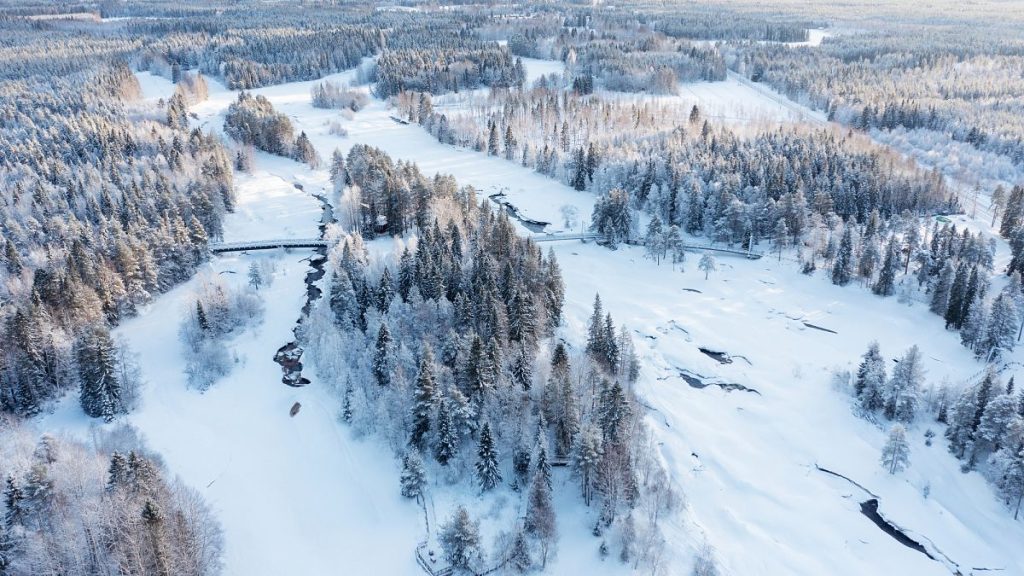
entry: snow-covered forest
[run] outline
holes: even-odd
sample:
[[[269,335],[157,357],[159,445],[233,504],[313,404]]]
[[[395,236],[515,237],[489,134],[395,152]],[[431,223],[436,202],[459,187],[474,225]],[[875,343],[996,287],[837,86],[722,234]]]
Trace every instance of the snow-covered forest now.
[[[1024,574],[1024,395],[1014,377],[1024,363],[1024,126],[1021,122],[1022,10],[994,0],[963,6],[949,0],[914,6],[888,0],[831,5],[790,2],[622,3],[305,2],[118,0],[94,3],[0,0],[0,576],[47,574],[590,574]]]

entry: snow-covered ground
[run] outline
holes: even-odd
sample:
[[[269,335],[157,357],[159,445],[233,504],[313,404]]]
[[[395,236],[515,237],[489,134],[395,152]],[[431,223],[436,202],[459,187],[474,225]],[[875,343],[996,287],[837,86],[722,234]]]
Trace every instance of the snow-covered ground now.
[[[644,368],[638,387],[672,480],[687,494],[686,512],[669,521],[669,574],[687,573],[692,551],[706,539],[716,547],[726,574],[949,574],[948,567],[898,543],[860,514],[861,489],[817,470],[815,464],[851,478],[879,496],[881,513],[963,567],[1003,568],[1005,574],[1024,573],[1024,524],[1012,521],[978,473],[963,475],[940,439],[931,448],[923,446],[924,423],[912,429],[912,468],[897,476],[886,475],[877,462],[885,432],[852,415],[847,394],[832,388],[830,373],[835,366],[850,368],[872,339],[879,339],[884,355],[893,359],[915,342],[923,349],[929,381],[961,382],[981,367],[925,307],[876,297],[860,287],[834,288],[823,276],[805,277],[788,261],[723,259],[707,281],[691,257],[682,273],[644,259],[639,248],[622,247],[614,252],[591,244],[552,243],[562,265],[567,289],[565,337],[582,343],[595,291],[616,320],[632,328]],[[398,495],[398,467],[378,440],[355,441],[336,419],[338,404],[317,382],[314,369],[303,372],[314,382],[301,390],[283,386],[273,355],[290,335],[305,296],[303,252],[217,257],[202,272],[241,284],[252,258],[272,259],[277,267],[273,284],[263,290],[267,314],[261,325],[227,342],[238,362],[232,373],[203,395],[186,389],[177,329],[200,277],[170,291],[117,330],[139,354],[146,382],[141,409],[129,417],[172,470],[207,497],[225,527],[227,574],[419,574],[411,552],[423,535],[422,512]],[[560,224],[561,206],[572,205],[588,219],[594,198],[504,160],[438,143],[418,126],[396,123],[383,103],[376,100],[348,121],[336,111],[311,108],[309,90],[314,81],[257,89],[307,133],[323,158],[360,142],[380,147],[397,159],[416,161],[425,173],[446,172],[486,194],[501,191],[528,216]],[[237,176],[239,208],[225,223],[225,240],[316,236],[320,208],[311,195],[327,185],[327,172],[259,153],[254,174]],[[627,570],[614,561],[599,562],[583,509],[569,486],[560,492],[560,553],[550,573],[608,573]],[[210,79],[210,99],[192,107],[204,129],[221,130],[224,110],[237,95]],[[39,425],[85,435],[88,423],[72,397]],[[758,390],[759,394],[688,386],[679,376],[679,369]],[[721,365],[697,350],[700,346],[733,354],[734,363]],[[333,120],[349,129],[347,139],[328,133]],[[293,419],[287,412],[296,400],[303,408]],[[807,327],[805,322],[833,330],[837,335]],[[331,79],[351,80],[349,72]]]
[[[928,449],[923,444],[924,423],[913,431],[913,468],[903,475],[888,477],[877,463],[884,432],[851,414],[848,397],[832,388],[830,373],[834,366],[851,367],[871,339],[879,338],[884,353],[892,359],[916,342],[923,348],[930,381],[960,383],[981,367],[923,306],[879,299],[861,288],[834,288],[823,277],[809,278],[795,272],[793,263],[720,259],[721,270],[705,282],[692,261],[683,274],[643,259],[638,249],[621,247],[616,253],[590,245],[556,244],[568,286],[566,334],[580,342],[594,293],[600,291],[615,319],[634,328],[645,367],[639,390],[652,409],[651,418],[674,478],[688,494],[688,518],[679,519],[676,547],[686,550],[707,535],[731,574],[847,574],[880,573],[946,574],[947,566],[899,544],[859,513],[861,491],[815,469],[816,464],[852,478],[880,497],[882,514],[964,567],[1001,567],[1009,571],[1024,570],[1024,557],[1014,545],[1024,534],[1024,529],[1007,515],[979,474],[962,475],[940,441]],[[288,95],[282,87],[279,95],[268,95],[277,108],[294,117],[323,155],[358,141],[378,146],[396,158],[416,161],[427,174],[442,170],[486,192],[508,189],[509,199],[531,217],[558,222],[560,205],[572,204],[588,215],[593,198],[506,161],[438,143],[417,126],[394,123],[382,103],[376,102],[344,124],[349,131],[347,140],[327,134],[326,123],[338,115],[310,108],[305,88]],[[689,388],[678,376],[677,367],[759,390],[760,394]],[[698,345],[746,357],[722,366],[697,351]],[[673,571],[685,571],[686,555],[681,554]],[[834,330],[833,334],[804,326],[806,322]],[[678,529],[692,520],[700,529]]]

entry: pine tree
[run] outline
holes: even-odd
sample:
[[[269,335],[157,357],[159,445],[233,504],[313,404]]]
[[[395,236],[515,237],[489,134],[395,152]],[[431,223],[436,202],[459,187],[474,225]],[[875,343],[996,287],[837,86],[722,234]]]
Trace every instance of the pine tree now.
[[[494,386],[494,368],[490,363],[490,359],[483,341],[479,335],[474,335],[464,369],[466,376],[470,398],[478,408],[483,407]]]
[[[941,270],[932,290],[932,296],[930,304],[930,310],[934,313],[944,316],[949,307],[949,299],[954,277],[954,270],[951,262],[947,260],[944,264]]]
[[[853,248],[852,225],[848,225],[845,230],[832,268],[832,283],[836,285],[844,286],[850,282],[852,278],[853,264]]]
[[[1017,418],[1018,401],[1014,395],[1004,393],[993,398],[985,409],[981,420],[979,424],[977,436],[994,450],[998,450],[1002,441],[1014,419]]]
[[[23,491],[12,476],[8,475],[5,482],[4,497],[5,509],[4,524],[9,530],[15,526],[22,526],[26,523],[27,512],[24,501],[26,496]]]
[[[480,438],[478,446],[476,468],[476,477],[482,491],[488,491],[494,488],[501,482],[502,478],[498,463],[498,453],[493,440],[489,423],[485,422],[481,430]]]
[[[424,494],[424,490],[427,484],[426,473],[422,459],[418,451],[410,450],[403,458],[403,466],[400,478],[402,496],[415,499],[419,502]]]
[[[886,375],[885,362],[881,355],[878,343],[872,342],[858,369],[855,384],[855,393],[864,409],[870,411],[878,410],[883,407],[883,391],[886,381]]]
[[[386,313],[394,297],[395,292],[389,268],[385,268],[380,279],[376,292],[376,299],[375,304],[379,312]]]
[[[885,296],[891,296],[895,290],[895,276],[899,257],[897,249],[895,237],[892,237],[889,242],[886,251],[886,255],[877,281],[873,287],[873,292],[878,295]]]
[[[353,408],[352,404],[353,390],[351,381],[351,377],[346,381],[346,386],[343,395],[343,400],[341,417],[343,422],[347,423],[351,423],[353,419]]]
[[[412,417],[412,430],[409,442],[412,447],[422,451],[425,447],[426,439],[431,427],[431,418],[434,408],[435,396],[434,361],[432,352],[429,346],[425,344],[420,359],[414,395],[414,403]]]
[[[890,430],[888,439],[882,451],[881,462],[891,475],[906,468],[909,463],[909,445],[906,438],[906,429],[900,424],[896,424]]]
[[[164,527],[164,519],[160,506],[151,500],[147,499],[142,510],[142,518],[148,532],[150,540],[150,553],[153,564],[151,571],[159,576],[168,576],[170,572],[168,567],[169,561],[163,535]]]
[[[993,358],[999,358],[1012,351],[1015,345],[1018,326],[1020,322],[1016,305],[1010,297],[1001,293],[994,301],[984,341],[984,349]]]
[[[548,458],[547,451],[547,443],[543,436],[539,436],[537,443],[537,452],[535,460],[534,473],[534,480],[543,482],[550,491],[552,487],[551,468]],[[543,430],[538,431],[543,435]]]
[[[664,232],[661,220],[655,214],[652,218],[648,225],[647,231],[644,242],[647,256],[660,265],[660,260],[665,256],[666,250]]]
[[[547,330],[552,331],[561,324],[564,295],[564,285],[559,264],[552,249],[549,250],[546,262],[544,280],[544,302],[548,315]]]
[[[541,551],[541,571],[546,565],[546,561],[551,547],[557,534],[555,509],[553,504],[551,487],[539,473],[534,478],[531,484],[528,499],[524,528],[527,534],[531,536],[537,543]]]
[[[584,432],[577,441],[574,446],[572,457],[573,470],[579,480],[582,496],[586,505],[590,505],[594,496],[594,486],[596,479],[598,467],[603,453],[600,436],[592,429]]]
[[[118,452],[114,451],[111,456],[110,464],[108,468],[108,479],[107,488],[111,491],[127,487],[129,482],[129,477],[130,473],[126,458]]]
[[[197,300],[196,303],[196,318],[198,327],[204,332],[208,332],[210,329],[210,324],[207,316],[201,302]]]
[[[1012,187],[1001,222],[1000,229],[1000,234],[1005,238],[1010,238],[1013,233],[1024,223],[1024,187],[1018,186]]]
[[[895,368],[884,395],[884,413],[887,418],[897,420],[904,423],[911,423],[914,419],[919,399],[920,387],[923,381],[923,373],[919,348],[915,345],[906,352]]]
[[[585,154],[583,148],[580,147],[575,150],[572,163],[573,169],[573,173],[569,183],[575,190],[582,191],[586,190],[587,182],[587,166]]]
[[[391,382],[392,359],[391,344],[391,337],[386,323],[382,323],[379,330],[376,343],[372,369],[375,380],[379,386],[389,386]]]
[[[618,442],[622,439],[623,429],[627,423],[631,412],[628,401],[621,386],[617,381],[612,384],[605,381],[601,395],[598,416],[599,422],[602,432],[602,439],[605,444],[613,444]]]
[[[119,414],[127,413],[127,408],[123,394],[122,384],[119,380],[120,371],[117,364],[117,353],[106,327],[98,326],[90,330],[83,338],[78,347],[77,357],[81,384],[80,393],[80,404],[87,415],[110,422]]]
[[[499,139],[497,125],[492,122],[490,126],[487,149],[488,155],[495,156],[499,156]]]
[[[596,357],[603,357],[606,355],[605,346],[604,315],[600,295],[596,293],[593,307],[593,311],[588,326],[588,337],[586,351]]]
[[[973,350],[980,356],[988,353],[985,340],[989,318],[983,302],[977,301],[972,305],[960,331],[962,344],[969,349]]]
[[[1001,453],[994,463],[997,471],[996,482],[1000,495],[1004,501],[1014,513],[1014,520],[1018,519],[1024,497],[1024,448],[1015,452],[1007,452]]]
[[[962,263],[958,266],[950,290],[947,309],[944,315],[947,329],[951,327],[958,329],[961,327],[963,319],[961,316],[967,291],[967,286],[969,279],[969,274],[966,264]]]
[[[320,160],[315,148],[303,130],[296,140],[294,148],[294,159],[300,162],[307,164],[314,169],[319,168]]]
[[[434,446],[434,454],[435,460],[443,466],[447,465],[451,459],[455,456],[458,450],[458,433],[452,411],[448,403],[443,398],[439,403],[437,417],[437,429],[436,440]]]

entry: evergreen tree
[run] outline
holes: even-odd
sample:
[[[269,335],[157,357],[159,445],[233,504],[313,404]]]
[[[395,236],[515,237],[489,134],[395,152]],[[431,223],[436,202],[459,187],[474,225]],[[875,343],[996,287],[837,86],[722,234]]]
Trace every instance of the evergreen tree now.
[[[656,264],[660,264],[660,260],[665,256],[666,250],[664,232],[661,220],[657,216],[653,216],[648,226],[644,242],[647,256],[656,262]]]
[[[595,294],[593,309],[588,326],[588,337],[586,351],[592,355],[599,358],[606,356],[606,346],[604,324],[604,316],[602,304],[599,294]]]
[[[403,466],[400,478],[402,496],[415,499],[419,502],[423,496],[427,481],[423,462],[417,450],[410,450],[403,458]]]
[[[331,276],[329,304],[334,317],[335,324],[344,330],[350,330],[358,324],[360,315],[360,306],[356,292],[348,274],[344,269],[339,267]]]
[[[583,148],[580,147],[575,150],[572,163],[573,171],[569,184],[576,190],[581,191],[586,190],[587,182],[587,166],[585,154]]]
[[[891,474],[901,471],[907,467],[909,463],[909,445],[907,441],[905,428],[900,424],[895,424],[890,430],[887,441],[882,451],[881,460],[882,464],[888,471]]]
[[[886,251],[886,255],[877,281],[873,287],[873,292],[878,295],[885,296],[891,296],[895,290],[895,275],[899,256],[895,238],[894,236],[889,242]]]
[[[314,169],[319,168],[320,160],[315,148],[303,130],[296,140],[294,148],[294,159],[300,162],[307,164]]]
[[[1014,452],[1003,452],[995,459],[994,466],[997,471],[996,482],[1000,495],[1014,514],[1014,520],[1018,519],[1024,497],[1024,448]]]
[[[448,404],[443,398],[439,403],[437,417],[437,433],[434,448],[434,454],[435,460],[443,466],[446,466],[457,453],[459,444],[458,433],[455,422],[453,413]]]
[[[499,156],[499,139],[497,125],[492,122],[490,126],[487,149],[488,155],[495,156]]]
[[[24,492],[11,475],[7,475],[5,483],[4,494],[5,511],[4,524],[8,529],[18,526],[24,526],[27,516]]]
[[[391,344],[392,340],[386,323],[382,323],[379,330],[376,342],[372,370],[375,380],[379,386],[389,386],[391,382],[392,358]]]
[[[101,418],[108,422],[112,421],[117,415],[127,413],[126,400],[124,396],[123,383],[119,381],[120,372],[117,362],[117,353],[106,327],[98,326],[90,330],[83,338],[78,347],[77,357],[81,384],[80,393],[80,403],[86,414],[92,417]]]
[[[949,307],[949,302],[950,294],[954,278],[954,269],[950,261],[946,260],[941,270],[932,290],[932,296],[930,304],[930,310],[934,313],[944,316]]]
[[[958,267],[952,284],[950,290],[947,309],[944,316],[947,329],[951,327],[958,329],[961,327],[963,319],[961,316],[967,292],[967,286],[969,279],[969,274],[966,264],[961,263]]]
[[[984,343],[984,350],[993,358],[998,358],[1012,351],[1015,345],[1017,330],[1020,322],[1016,305],[1008,295],[1000,294],[993,302]]]
[[[832,283],[836,285],[844,286],[849,283],[852,278],[853,264],[853,248],[852,225],[848,225],[845,230],[832,268]]]
[[[501,482],[502,478],[498,463],[498,453],[493,440],[489,423],[485,422],[481,430],[480,438],[478,446],[476,468],[476,477],[482,491],[488,491],[494,488]]]
[[[919,348],[915,345],[906,352],[894,369],[888,385],[884,395],[884,413],[887,418],[897,420],[904,423],[911,423],[914,419],[919,399],[920,389],[923,379],[923,372]]]
[[[872,341],[858,369],[855,384],[855,393],[864,409],[870,411],[878,410],[883,407],[883,391],[886,381],[886,373],[885,362],[881,355],[878,343]]]
[[[552,331],[561,324],[564,295],[564,285],[560,269],[553,250],[549,248],[545,269],[544,282],[544,302],[548,315],[547,330]]]
[[[551,487],[539,473],[534,478],[530,488],[524,525],[525,532],[537,542],[541,552],[541,571],[545,567],[550,548],[552,547],[557,534],[555,509],[553,504]]]
[[[988,353],[985,340],[989,319],[983,302],[977,301],[972,305],[960,331],[962,344],[969,349],[973,350],[980,356]]]
[[[619,442],[622,438],[624,428],[628,421],[631,412],[628,401],[621,386],[617,381],[612,384],[605,381],[601,396],[598,417],[602,433],[603,442],[607,445]]]
[[[207,316],[201,302],[197,300],[196,305],[196,318],[198,327],[204,332],[208,332],[210,329],[210,324]]]
[[[431,418],[434,409],[435,395],[434,364],[433,355],[429,345],[424,345],[420,359],[414,395],[414,403],[412,417],[412,430],[409,442],[412,447],[422,451],[425,447],[426,439],[431,427]]]
[[[594,485],[596,480],[598,468],[603,452],[601,440],[597,433],[593,430],[588,430],[583,433],[575,444],[572,456],[573,471],[580,483],[581,492],[585,505],[590,506],[594,496]]]
[[[550,492],[552,487],[551,468],[547,454],[547,442],[540,436],[537,443],[537,452],[535,460],[534,480],[543,482]]]
[[[346,386],[343,395],[343,401],[341,417],[343,422],[347,423],[351,423],[353,419],[353,408],[352,404],[353,390],[351,381],[351,377],[346,381]]]
[[[1001,222],[1000,229],[1000,234],[1005,238],[1010,238],[1013,233],[1024,223],[1024,187],[1018,186],[1012,187]]]

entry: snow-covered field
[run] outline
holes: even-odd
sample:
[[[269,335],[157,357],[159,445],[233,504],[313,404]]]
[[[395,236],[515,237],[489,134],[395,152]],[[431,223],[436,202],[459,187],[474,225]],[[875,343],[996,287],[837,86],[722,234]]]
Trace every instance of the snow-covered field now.
[[[962,474],[940,440],[925,448],[923,422],[911,430],[911,469],[891,477],[877,463],[885,432],[852,415],[847,393],[832,388],[831,371],[836,366],[850,368],[872,339],[878,339],[887,358],[897,357],[913,343],[922,346],[929,381],[959,383],[982,367],[924,306],[879,299],[861,287],[835,288],[821,275],[805,277],[788,261],[719,259],[719,270],[705,280],[691,256],[682,273],[644,259],[639,248],[621,247],[616,251],[577,242],[552,243],[562,265],[567,288],[565,337],[582,343],[595,291],[617,322],[631,327],[644,366],[638,388],[671,479],[686,493],[686,511],[669,521],[669,574],[688,573],[693,550],[706,540],[716,547],[726,574],[761,575],[949,574],[955,561],[966,574],[973,567],[1002,569],[1004,574],[1024,574],[1024,524],[1012,521],[978,473]],[[129,417],[177,474],[207,497],[226,529],[228,574],[417,574],[412,549],[423,538],[422,511],[398,495],[398,466],[376,440],[355,441],[336,419],[338,404],[316,381],[314,370],[304,372],[314,383],[300,390],[283,386],[272,354],[288,340],[305,296],[306,252],[217,257],[201,272],[240,284],[253,258],[271,259],[277,268],[272,285],[263,290],[267,314],[261,325],[227,342],[238,361],[232,373],[204,394],[186,390],[177,330],[199,277],[163,296],[117,331],[138,352],[146,381],[142,408]],[[416,161],[425,173],[446,172],[486,194],[503,191],[527,216],[560,225],[561,206],[572,205],[588,219],[594,198],[507,161],[439,143],[418,126],[395,123],[384,103],[376,100],[352,119],[310,106],[310,81],[257,89],[307,134],[323,158],[360,142],[380,147],[397,159]],[[225,222],[225,240],[316,236],[320,205],[311,195],[327,186],[327,172],[258,153],[254,174],[237,177],[239,207]],[[628,571],[615,561],[600,562],[580,504],[569,486],[560,491],[560,553],[550,573],[606,573]],[[935,561],[894,541],[859,512],[865,493],[845,481],[816,470],[817,465],[849,477],[879,497],[881,514],[951,560]],[[220,130],[225,108],[237,96],[210,79],[210,99],[191,108],[203,129]],[[88,424],[72,398],[40,425],[85,435]],[[733,82],[698,93],[708,112],[750,87]],[[758,393],[689,387],[678,370],[755,389]],[[733,364],[720,364],[698,351],[699,346],[732,354]],[[146,99],[158,99],[167,87],[150,78],[143,82]],[[788,106],[752,93],[739,99],[756,107]],[[328,133],[332,120],[348,128],[347,139]],[[287,412],[295,400],[303,407],[293,419]],[[833,330],[835,334],[807,327],[805,322]],[[350,80],[351,72],[332,76],[332,80]]]

